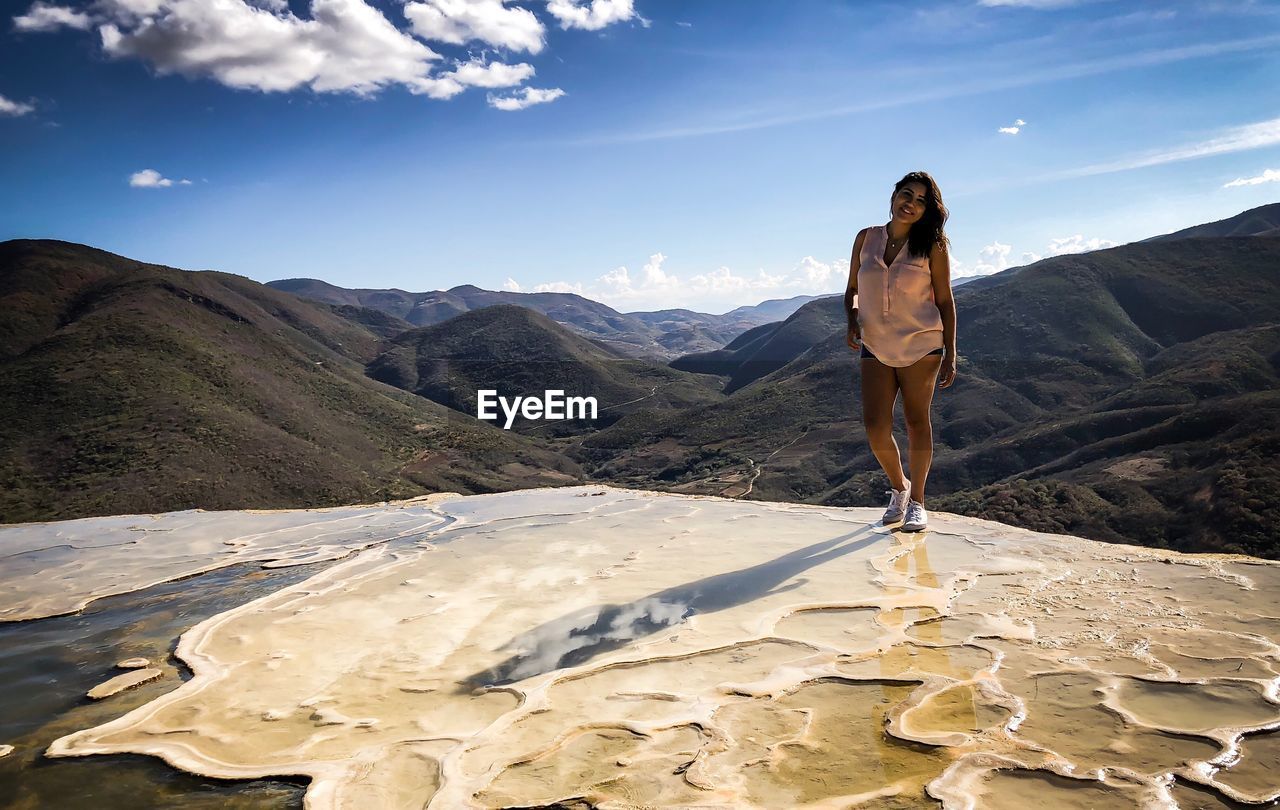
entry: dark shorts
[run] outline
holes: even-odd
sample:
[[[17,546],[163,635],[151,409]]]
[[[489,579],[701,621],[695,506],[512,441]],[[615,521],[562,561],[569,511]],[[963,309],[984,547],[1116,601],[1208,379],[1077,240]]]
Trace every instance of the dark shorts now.
[[[861,358],[879,359],[867,349],[864,343],[861,348]],[[939,355],[944,355],[944,348],[939,348],[929,352],[924,356]]]

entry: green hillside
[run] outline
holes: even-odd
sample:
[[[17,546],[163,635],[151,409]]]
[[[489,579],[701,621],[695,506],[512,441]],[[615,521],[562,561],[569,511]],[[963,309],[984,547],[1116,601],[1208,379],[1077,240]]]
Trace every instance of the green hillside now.
[[[498,305],[467,312],[438,325],[402,333],[387,343],[367,367],[369,376],[468,414],[477,414],[477,390],[496,390],[500,396],[542,396],[546,390],[561,390],[566,396],[595,397],[598,405],[597,419],[559,422],[518,418],[512,428],[545,436],[595,431],[634,411],[672,410],[721,399],[718,381],[628,357],[573,333],[542,314],[520,306]]]
[[[0,427],[0,521],[8,522],[201,507],[205,509],[326,505],[400,497],[445,488],[473,492],[574,480],[578,467],[558,454],[364,377],[362,366],[376,354],[378,336],[333,311],[231,274],[190,272],[140,263],[69,243],[19,240],[0,244],[0,401],[10,416]]]
[[[745,332],[720,350],[683,356],[670,364],[673,368],[701,373],[717,374],[727,376],[725,392],[733,392],[786,365],[837,329],[843,329],[846,322],[841,298],[827,297],[808,302],[781,323],[762,326]]]
[[[1228,549],[1280,558],[1280,532],[1270,527],[1267,505],[1280,505],[1280,488],[1266,463],[1280,435],[1276,409],[1280,362],[1280,239],[1231,237],[1147,242],[1081,255],[1056,257],[957,289],[961,378],[953,388],[938,392],[934,403],[935,459],[929,482],[932,506],[1027,526],[1191,550]],[[682,413],[634,416],[582,441],[572,452],[592,476],[639,486],[838,505],[881,503],[886,483],[864,440],[857,397],[859,362],[845,344],[837,303],[818,300],[791,318],[833,324],[820,340],[792,345],[793,359],[715,403]],[[751,353],[773,340],[782,324],[742,335],[720,355]],[[1047,498],[1056,505],[1018,515],[1019,507]]]
[[[136,511],[314,505],[376,500],[447,488],[471,492],[592,480],[673,491],[836,505],[880,504],[887,485],[866,445],[861,423],[857,356],[847,348],[839,297],[812,299],[781,321],[748,328],[717,350],[686,355],[666,366],[631,355],[657,329],[715,332],[718,317],[679,309],[623,317],[602,305],[583,308],[614,331],[608,340],[559,320],[570,315],[503,303],[477,307],[488,292],[464,285],[427,302],[400,291],[349,291],[309,282],[298,290],[333,298],[327,303],[307,300],[233,275],[160,268],[69,243],[17,240],[0,245],[0,400],[15,417],[0,427],[0,520],[13,521]],[[971,282],[956,290],[960,356],[958,383],[934,398],[935,460],[929,483],[929,506],[1051,531],[1186,550],[1224,550],[1280,558],[1280,534],[1270,519],[1280,499],[1274,460],[1280,448],[1280,238],[1239,235],[1270,223],[1266,207],[1197,231],[1091,253],[1056,257]],[[483,387],[509,397],[551,390],[596,398],[601,409],[594,423],[517,420],[511,432],[475,420],[476,391]],[[455,309],[443,322],[413,329],[406,316],[422,305]]]

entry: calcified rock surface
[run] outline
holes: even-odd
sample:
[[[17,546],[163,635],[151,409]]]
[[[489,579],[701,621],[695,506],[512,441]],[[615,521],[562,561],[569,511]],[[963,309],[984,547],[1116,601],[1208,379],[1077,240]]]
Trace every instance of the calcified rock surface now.
[[[0,621],[26,620],[76,612],[100,597],[138,590],[159,583],[245,562],[262,562],[271,568],[344,558],[352,552],[396,538],[420,536],[439,526],[443,517],[430,506],[440,495],[399,503],[306,510],[208,512],[195,510],[154,515],[134,515],[0,526],[0,555],[4,566],[0,581]]]
[[[372,546],[306,581],[204,622],[184,635],[177,650],[196,675],[178,689],[107,724],[58,739],[48,751],[54,757],[130,751],[158,756],[180,768],[216,777],[309,776],[308,807],[527,807],[563,802],[585,807],[884,808],[1169,807],[1266,801],[1280,793],[1280,651],[1279,566],[1243,558],[1192,557],[1016,530],[991,522],[934,514],[932,533],[904,536],[877,525],[878,510],[824,508],[576,487],[437,500],[426,508],[440,518],[437,530],[416,540]]]
[[[116,676],[94,687],[87,692],[88,697],[94,699],[103,699],[115,695],[124,690],[129,689],[159,678],[163,675],[163,670],[156,668],[146,668],[142,669],[134,669],[130,671]]]

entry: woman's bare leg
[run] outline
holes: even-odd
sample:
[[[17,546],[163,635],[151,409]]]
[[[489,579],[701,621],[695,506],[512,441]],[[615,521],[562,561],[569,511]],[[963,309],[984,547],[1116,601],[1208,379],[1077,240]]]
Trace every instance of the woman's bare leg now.
[[[907,488],[898,445],[893,436],[893,409],[898,395],[899,383],[894,369],[873,358],[861,358],[862,403],[864,427],[871,450],[888,477],[891,487],[899,491]]]
[[[932,460],[933,442],[930,418],[930,407],[942,358],[938,355],[929,355],[908,367],[894,369],[901,389],[908,437],[908,463],[911,475],[911,489],[910,498],[923,504],[925,499],[925,486]]]

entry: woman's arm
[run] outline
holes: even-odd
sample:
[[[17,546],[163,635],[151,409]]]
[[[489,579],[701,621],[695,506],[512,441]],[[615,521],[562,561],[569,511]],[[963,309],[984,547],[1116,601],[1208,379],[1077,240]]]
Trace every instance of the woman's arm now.
[[[955,305],[950,282],[950,260],[946,248],[939,244],[935,244],[930,253],[930,271],[935,303],[941,315],[945,354],[939,373],[938,386],[944,388],[949,386],[954,380],[956,373],[956,337],[957,321]]]
[[[867,229],[863,228],[856,237],[850,262],[849,276],[844,298],[844,308],[848,322],[848,330],[847,343],[851,348],[856,349],[860,348],[861,338],[858,322],[858,299],[857,276],[860,263],[860,256],[865,239]]]

